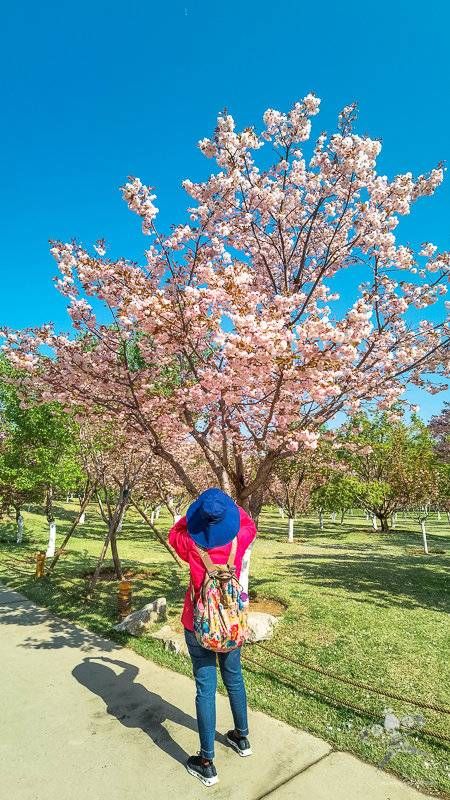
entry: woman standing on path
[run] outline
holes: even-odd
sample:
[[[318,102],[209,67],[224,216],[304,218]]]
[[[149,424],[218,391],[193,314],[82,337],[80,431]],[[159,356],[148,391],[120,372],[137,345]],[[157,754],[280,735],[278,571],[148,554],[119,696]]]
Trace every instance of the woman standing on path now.
[[[209,787],[218,782],[217,772],[213,763],[216,719],[217,655],[223,681],[227,690],[235,727],[227,733],[228,743],[243,757],[251,754],[248,737],[247,705],[245,687],[241,668],[240,647],[235,647],[227,652],[216,652],[200,644],[194,631],[194,604],[201,593],[206,571],[205,562],[209,564],[209,575],[216,565],[226,565],[239,579],[244,555],[256,536],[256,527],[251,517],[226,494],[219,489],[213,488],[205,491],[189,507],[186,514],[169,531],[169,543],[190,568],[190,585],[186,593],[181,620],[184,626],[186,642],[192,662],[196,688],[196,710],[201,749],[198,755],[189,757],[186,765],[189,772]],[[242,592],[240,597],[244,602],[247,598]]]

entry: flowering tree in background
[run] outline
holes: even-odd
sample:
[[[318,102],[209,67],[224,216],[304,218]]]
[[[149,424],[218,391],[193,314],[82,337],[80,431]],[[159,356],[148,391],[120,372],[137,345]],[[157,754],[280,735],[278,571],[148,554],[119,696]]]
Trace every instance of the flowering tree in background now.
[[[157,230],[153,190],[132,177],[122,190],[129,207],[141,217],[143,230],[151,239],[144,264],[106,258],[105,243],[99,240],[93,253],[76,243],[54,243],[51,249],[61,272],[57,287],[67,296],[74,327],[84,333],[78,340],[57,334],[49,327],[8,335],[9,357],[39,385],[42,398],[101,412],[144,439],[155,455],[168,463],[191,496],[199,492],[196,478],[176,455],[175,441],[193,441],[217,483],[257,517],[275,463],[302,450],[316,448],[321,427],[339,412],[354,414],[367,402],[388,410],[400,401],[406,381],[438,392],[449,367],[448,329],[440,299],[446,292],[450,255],[427,242],[418,253],[396,241],[395,227],[418,198],[432,194],[444,176],[440,167],[415,179],[408,173],[389,179],[375,170],[381,142],[354,133],[355,106],[348,106],[340,115],[336,134],[321,134],[310,147],[311,119],[319,110],[319,99],[309,94],[286,114],[269,108],[260,134],[250,127],[238,132],[229,113],[220,114],[214,136],[199,143],[202,153],[216,162],[217,169],[204,183],[183,182],[192,200],[189,222],[175,226],[168,236]],[[110,309],[111,325],[102,325],[89,301],[90,296]],[[275,162],[267,168],[255,158],[266,143],[276,152]],[[437,321],[429,322],[423,312],[435,304]],[[54,359],[40,355],[42,343],[52,347]]]
[[[435,448],[438,459],[444,463],[450,464],[450,402],[445,402],[442,412],[432,418],[429,424],[429,428],[435,444]]]
[[[294,542],[294,525],[297,515],[307,512],[311,505],[314,494],[327,480],[331,467],[331,455],[329,443],[326,439],[322,438],[319,445],[315,450],[298,454],[296,458],[281,459],[274,467],[268,489],[268,497],[273,500],[288,518],[288,542]]]
[[[434,444],[437,459],[438,479],[439,486],[438,493],[438,520],[440,517],[440,510],[446,511],[448,520],[450,521],[450,403],[446,402],[442,411],[439,415],[433,417],[429,423],[429,427]]]

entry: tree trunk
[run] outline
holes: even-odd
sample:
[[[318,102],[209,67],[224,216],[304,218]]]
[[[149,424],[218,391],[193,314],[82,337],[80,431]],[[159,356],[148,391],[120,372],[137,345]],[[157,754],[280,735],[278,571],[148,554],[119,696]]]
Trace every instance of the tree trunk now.
[[[20,508],[16,507],[15,511],[16,511],[17,534],[16,543],[21,544],[23,540],[24,524],[24,520]]]
[[[345,517],[345,510],[342,510],[341,513],[341,519],[340,524],[343,525]]]
[[[377,530],[378,529],[377,522],[377,518],[375,514],[373,514],[372,517],[372,526],[373,530]]]
[[[290,543],[294,542],[294,518],[290,517],[288,520],[288,542],[291,542]]]
[[[280,506],[278,509],[279,511],[279,515],[280,513],[281,518],[284,518],[285,514],[283,507]]]
[[[45,499],[45,509],[47,520],[49,524],[54,521],[53,502],[53,489],[52,485],[48,485],[46,492]]]
[[[426,529],[425,520],[421,519],[420,522],[421,529],[423,541],[424,553],[428,555],[429,551],[428,552],[427,534]]]
[[[334,524],[336,521],[337,514],[336,512],[332,512],[331,515],[331,519]]]
[[[150,515],[150,521],[151,525],[154,525],[155,521],[155,511],[153,508]]]
[[[79,513],[66,535],[60,547],[58,552],[55,554],[53,559],[48,570],[48,574],[53,570],[60,556],[61,552],[68,542],[75,530],[77,526],[81,521],[81,517],[84,516],[85,509],[90,501],[91,498],[94,491],[94,486],[91,491],[87,493],[81,505]]]
[[[389,532],[389,527],[388,516],[383,514],[384,515],[378,515],[380,522],[381,531],[384,532]]]
[[[110,541],[111,545],[111,552],[114,564],[116,576],[118,580],[123,580],[123,574],[122,567],[118,551],[117,540],[117,534],[119,531],[120,520],[116,530],[111,531]]]
[[[130,501],[130,489],[122,485],[118,502],[114,513],[109,520],[108,529],[96,567],[94,574],[90,581],[86,595],[86,600],[90,599],[94,590],[99,577],[101,567],[107,551],[108,546],[111,542],[111,548],[116,574],[118,579],[122,579],[122,569],[117,546],[117,531],[125,513],[127,506]]]
[[[396,528],[397,518],[397,514],[395,511],[392,515],[391,520],[391,525],[394,530]]]
[[[88,587],[86,594],[86,600],[90,599],[99,577],[101,567],[107,552],[108,547],[110,540],[110,528],[108,528],[104,541],[96,566],[95,570]]]
[[[437,521],[440,522],[441,520],[441,516],[439,508],[437,511]]]
[[[319,524],[320,530],[323,530],[324,528],[324,516],[322,511],[319,511]]]
[[[49,525],[49,534],[48,545],[46,553],[46,558],[53,558],[55,554],[56,540],[56,527],[53,508],[53,485],[48,485],[46,493],[45,504],[46,515]]]
[[[49,524],[49,536],[48,545],[46,553],[46,558],[52,558],[55,556],[56,540],[56,524],[53,520]]]
[[[79,524],[81,525],[85,524],[85,515],[86,505],[84,505],[84,501],[86,496],[86,492],[85,490],[85,494],[80,496],[79,497],[80,508],[81,512],[79,516],[78,523]]]
[[[256,525],[258,524],[259,516],[261,512],[263,504],[264,495],[264,491],[262,485],[260,488],[253,492],[249,499],[249,512]]]
[[[123,572],[121,562],[118,551],[117,534],[121,532],[125,515],[128,507],[126,500],[127,494],[122,493],[118,503],[120,503],[119,507],[114,514],[111,523],[111,534],[110,536],[111,552],[116,574],[117,580],[123,580]]]

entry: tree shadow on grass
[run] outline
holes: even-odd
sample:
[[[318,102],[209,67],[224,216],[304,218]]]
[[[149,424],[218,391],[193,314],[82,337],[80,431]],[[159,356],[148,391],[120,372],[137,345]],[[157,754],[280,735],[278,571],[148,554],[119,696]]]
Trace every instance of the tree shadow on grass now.
[[[115,717],[124,727],[141,729],[163,751],[183,765],[186,761],[189,754],[174,740],[164,725],[165,721],[173,722],[197,733],[197,723],[194,718],[135,680],[139,673],[138,667],[123,661],[105,656],[85,657],[82,662],[76,666],[72,672],[77,681],[102,699],[106,706],[106,713]],[[216,731],[214,739],[227,746],[226,738]],[[119,674],[107,664],[122,670]]]
[[[354,555],[334,552],[321,554],[308,554],[274,555],[274,561],[278,561],[283,570],[277,577],[295,576],[304,584],[319,586],[325,591],[338,588],[352,594],[367,594],[367,602],[380,601],[389,606],[393,605],[410,609],[418,607],[444,612],[450,610],[449,596],[445,593],[447,566],[446,557],[430,556],[422,566],[415,557],[406,556],[396,556],[391,553],[385,555],[363,554]],[[437,573],[430,566],[440,568]]]

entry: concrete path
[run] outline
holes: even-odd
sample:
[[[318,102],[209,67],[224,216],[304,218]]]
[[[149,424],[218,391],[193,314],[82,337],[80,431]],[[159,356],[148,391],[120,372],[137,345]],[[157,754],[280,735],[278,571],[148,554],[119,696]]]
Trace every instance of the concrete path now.
[[[227,699],[218,695],[216,747],[216,763],[221,783],[208,790],[186,772],[183,765],[188,755],[198,750],[193,683],[190,679],[160,667],[128,650],[56,617],[12,591],[0,586],[0,796],[17,800],[149,800],[197,800],[207,794],[215,800],[237,797],[241,800],[393,800],[418,800],[425,797],[401,782],[347,754],[332,752],[328,743],[258,712],[249,713],[254,756],[243,760],[227,746],[223,734],[232,724]]]

